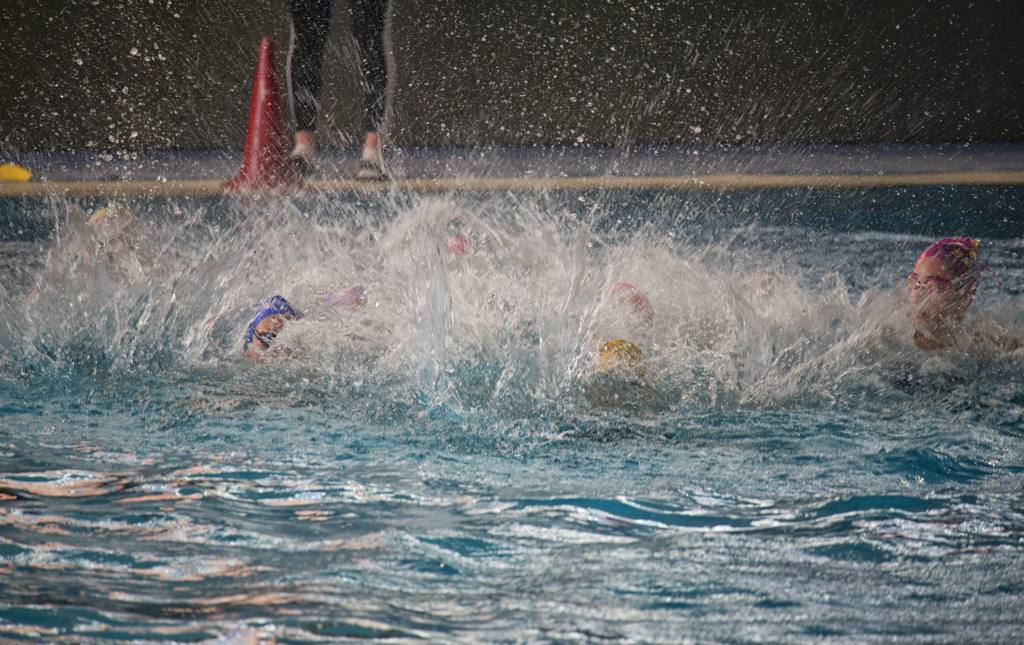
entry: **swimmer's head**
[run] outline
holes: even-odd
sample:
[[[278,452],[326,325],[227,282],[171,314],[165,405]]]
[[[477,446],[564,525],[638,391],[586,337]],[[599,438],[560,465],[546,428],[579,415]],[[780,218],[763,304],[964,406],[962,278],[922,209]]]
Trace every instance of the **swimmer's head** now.
[[[86,221],[98,241],[110,254],[116,255],[133,249],[138,235],[138,221],[132,212],[124,206],[111,203],[92,212]]]
[[[269,349],[287,320],[295,320],[303,317],[302,313],[294,308],[290,304],[283,296],[277,295],[260,304],[258,310],[247,326],[244,341],[244,351],[248,353],[265,351]]]
[[[329,294],[323,298],[323,303],[341,310],[355,309],[366,304],[367,300],[365,287],[362,285],[353,285],[340,291]]]
[[[654,310],[646,294],[640,289],[631,283],[627,282],[620,282],[612,285],[610,289],[610,300],[615,305],[624,308],[646,325],[652,325],[654,317]]]
[[[109,204],[92,212],[89,216],[87,222],[94,231],[113,235],[122,234],[135,228],[136,218],[126,207],[116,204]]]
[[[446,244],[449,255],[454,256],[464,256],[469,254],[472,250],[472,246],[469,239],[463,235],[457,235],[447,240],[447,244]]]
[[[637,380],[641,380],[647,375],[643,360],[642,350],[634,343],[623,339],[615,339],[602,344],[595,359],[594,368],[598,374],[610,375]]]
[[[928,246],[918,258],[934,257],[941,258],[957,276],[967,275],[979,270],[978,260],[979,240],[964,237],[956,238],[943,238]]]
[[[939,328],[961,319],[972,302],[976,292],[982,267],[978,261],[979,240],[962,237],[958,238],[944,238],[930,245],[920,254],[907,280],[909,300],[914,310],[915,321],[920,329]]]

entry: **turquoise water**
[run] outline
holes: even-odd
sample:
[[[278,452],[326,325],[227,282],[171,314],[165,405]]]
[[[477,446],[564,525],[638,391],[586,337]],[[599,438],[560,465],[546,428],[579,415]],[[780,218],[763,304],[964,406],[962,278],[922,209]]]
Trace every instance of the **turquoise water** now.
[[[845,641],[1013,641],[1024,625],[1024,349],[1023,188],[924,188],[856,191],[776,191],[741,193],[568,193],[134,202],[130,247],[73,223],[99,203],[8,200],[0,210],[0,638],[301,642],[378,636],[428,640]],[[956,350],[924,355],[912,346],[900,290],[916,254],[944,233],[981,236],[987,273],[969,321],[976,337]],[[660,406],[643,399],[599,406],[585,396],[594,349],[619,335],[638,341]],[[276,359],[256,364],[241,359],[240,337],[254,302],[283,293],[307,314],[282,332]],[[619,280],[644,288],[656,313],[648,328],[607,296]],[[321,303],[325,294],[356,283],[367,285],[367,306],[341,312]],[[470,255],[450,255],[445,241],[460,233],[470,238]]]

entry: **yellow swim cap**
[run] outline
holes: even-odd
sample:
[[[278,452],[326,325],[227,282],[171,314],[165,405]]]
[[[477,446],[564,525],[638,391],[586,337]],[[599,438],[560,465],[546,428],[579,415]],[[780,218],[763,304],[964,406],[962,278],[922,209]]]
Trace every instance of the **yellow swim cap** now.
[[[643,362],[642,350],[633,342],[622,339],[615,339],[605,343],[600,347],[599,352],[595,360],[595,368],[598,373],[609,374],[611,373],[630,376],[634,378],[643,378],[646,372]]]
[[[119,219],[122,213],[120,208],[115,205],[108,205],[97,209],[91,213],[88,219],[88,224],[95,227],[107,225]]]
[[[133,213],[127,207],[113,203],[97,209],[90,214],[87,221],[94,231],[110,236],[120,236],[128,240],[135,235],[137,221]]]

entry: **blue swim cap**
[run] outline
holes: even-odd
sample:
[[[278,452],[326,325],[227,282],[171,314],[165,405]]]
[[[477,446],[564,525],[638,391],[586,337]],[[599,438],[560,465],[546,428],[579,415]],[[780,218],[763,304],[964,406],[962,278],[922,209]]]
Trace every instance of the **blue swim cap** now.
[[[256,326],[263,320],[272,315],[282,315],[289,319],[301,319],[303,314],[291,306],[289,302],[282,296],[275,295],[268,300],[261,303],[260,304],[256,313],[247,326],[245,337],[245,346],[248,346],[253,340]]]

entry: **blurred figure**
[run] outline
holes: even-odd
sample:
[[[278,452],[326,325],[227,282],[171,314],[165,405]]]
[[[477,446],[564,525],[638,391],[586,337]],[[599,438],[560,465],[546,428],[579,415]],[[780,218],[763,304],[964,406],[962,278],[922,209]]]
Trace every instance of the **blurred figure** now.
[[[287,66],[290,103],[296,124],[295,143],[291,156],[300,175],[309,175],[314,167],[317,149],[315,132],[321,87],[321,76],[324,46],[329,29],[332,0],[291,0],[292,34]],[[383,33],[390,0],[349,0],[350,10],[363,91],[363,127],[365,131],[360,164],[356,177],[360,179],[379,179],[384,177],[380,132],[384,117],[387,75]]]
[[[644,411],[653,411],[663,408],[667,403],[665,395],[650,382],[643,352],[637,343],[622,337],[616,337],[601,344],[593,360],[590,374],[584,384],[584,394],[590,403],[599,407],[613,407]],[[632,283],[620,282],[612,285],[609,291],[610,310],[606,310],[602,326],[621,332],[626,332],[636,337],[646,337],[653,323],[654,311],[646,294]]]
[[[60,228],[55,242],[38,277],[36,284],[25,297],[31,303],[39,298],[44,284],[51,288],[70,288],[72,284],[81,292],[108,294],[118,284],[129,284],[142,280],[153,267],[148,264],[144,270],[136,250],[140,235],[139,221],[131,210],[122,205],[111,203],[87,214],[76,205],[69,206],[66,225]]]
[[[279,334],[285,326],[286,322],[303,318],[303,314],[294,308],[283,296],[275,295],[268,300],[260,304],[256,313],[247,326],[244,338],[243,352],[246,357],[252,359],[259,359],[270,349]]]
[[[668,403],[667,396],[650,382],[641,348],[631,341],[619,338],[603,343],[594,357],[591,374],[584,384],[584,395],[593,406],[605,408],[617,408],[640,412],[654,412],[664,409]]]
[[[109,204],[92,212],[88,218],[87,223],[95,240],[97,253],[112,267],[117,267],[123,264],[129,255],[135,252],[138,235],[138,221],[134,214],[124,206],[116,204]]]
[[[610,286],[600,307],[594,331],[598,339],[604,341],[612,339],[628,339],[640,346],[646,346],[653,340],[651,334],[653,330],[654,310],[646,293],[635,285],[628,282],[617,282]]]
[[[367,303],[366,288],[362,285],[353,285],[340,291],[331,293],[323,298],[323,303],[339,310],[351,310],[359,308],[363,306]]]
[[[609,375],[628,382],[641,383],[646,377],[646,369],[643,362],[643,354],[641,349],[633,342],[623,339],[615,339],[602,344],[594,360],[594,372],[599,375]]]
[[[459,234],[447,240],[446,247],[449,254],[453,256],[465,256],[471,253],[473,249],[469,238],[464,235]]]
[[[644,325],[649,326],[653,324],[654,310],[646,294],[634,285],[628,282],[620,282],[612,285],[609,292],[613,303],[628,310],[640,320]]]
[[[921,349],[931,351],[955,345],[965,313],[973,302],[980,279],[982,267],[978,262],[979,240],[962,237],[941,239],[927,247],[916,260],[913,270],[907,278],[909,300],[913,310],[914,344]]]

